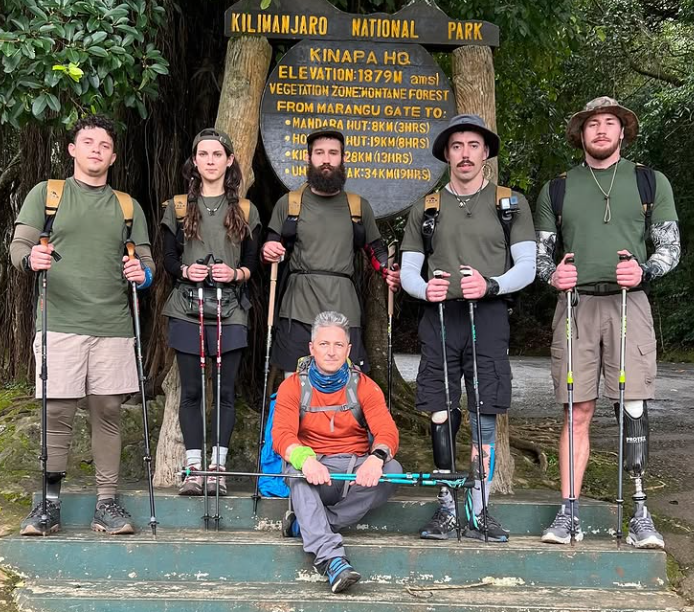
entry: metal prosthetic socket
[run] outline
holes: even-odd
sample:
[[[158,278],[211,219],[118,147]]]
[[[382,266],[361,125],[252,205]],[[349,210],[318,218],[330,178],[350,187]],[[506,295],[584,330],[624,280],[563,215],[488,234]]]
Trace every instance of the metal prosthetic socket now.
[[[648,459],[649,429],[647,403],[645,400],[632,400],[625,402],[624,418],[624,463],[623,468],[627,471],[634,482],[635,489],[633,500],[637,503],[644,503],[647,497],[643,488],[643,478],[647,465]],[[615,413],[619,424],[619,404],[614,404]]]

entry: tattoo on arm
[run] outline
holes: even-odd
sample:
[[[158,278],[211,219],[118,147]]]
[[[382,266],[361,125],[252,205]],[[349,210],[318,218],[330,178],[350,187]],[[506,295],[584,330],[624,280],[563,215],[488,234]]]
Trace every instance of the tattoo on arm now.
[[[663,276],[674,269],[678,264],[680,256],[680,234],[677,222],[664,222],[662,223],[654,223],[650,229],[650,237],[655,248],[655,252],[651,256],[642,266],[644,272],[645,280],[649,281]]]
[[[553,232],[541,231],[536,231],[537,249],[536,274],[542,282],[548,282],[556,267],[554,260],[557,238],[557,234]]]

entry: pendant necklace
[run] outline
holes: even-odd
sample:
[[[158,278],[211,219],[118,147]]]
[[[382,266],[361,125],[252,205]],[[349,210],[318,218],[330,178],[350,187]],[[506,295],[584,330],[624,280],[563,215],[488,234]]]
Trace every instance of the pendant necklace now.
[[[464,198],[456,192],[451,182],[449,186],[452,193],[458,201],[459,205],[459,208],[464,209],[469,218],[472,214],[472,210],[484,186],[484,180],[481,185],[477,191],[473,194],[466,198]],[[472,203],[468,208],[468,206],[468,205],[472,199]]]
[[[212,209],[208,207],[205,201],[205,197],[201,195],[203,205],[207,211],[209,215],[210,216],[214,216],[215,214],[221,207],[224,202],[224,199],[222,199],[216,208]]]
[[[596,176],[591,166],[587,164],[591,174],[596,184],[604,197],[605,203],[605,210],[603,219],[604,223],[609,223],[611,219],[610,196],[612,190],[614,186],[615,179],[617,170],[620,160],[615,163],[613,173],[610,185],[608,190],[606,193],[598,181]]]

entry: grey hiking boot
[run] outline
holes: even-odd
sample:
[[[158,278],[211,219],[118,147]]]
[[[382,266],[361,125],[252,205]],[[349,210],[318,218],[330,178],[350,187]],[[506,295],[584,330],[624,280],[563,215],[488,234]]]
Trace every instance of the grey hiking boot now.
[[[226,476],[207,476],[207,487],[208,495],[216,495],[216,484],[219,480],[219,496],[227,496]],[[209,467],[209,471],[225,471],[224,466],[210,465]]]
[[[629,532],[627,538],[627,543],[637,548],[652,549],[664,549],[664,541],[662,536],[655,528],[652,518],[645,505],[635,511],[635,515],[630,519],[629,526]]]
[[[20,535],[47,535],[51,533],[57,533],[60,529],[60,500],[56,501],[48,499],[46,505],[47,520],[45,525],[41,525],[42,509],[42,502],[39,502],[22,522],[20,528]]]
[[[509,539],[509,532],[503,528],[499,521],[492,516],[487,512],[487,533],[488,541],[493,542],[507,542]],[[484,513],[482,512],[475,516],[471,511],[471,515],[464,533],[464,537],[468,538],[484,540]]]
[[[133,534],[135,530],[133,526],[130,514],[123,508],[112,497],[98,502],[97,503],[94,516],[91,525],[91,529],[98,532],[103,532],[110,535],[129,534]]]
[[[420,530],[420,538],[425,539],[445,540],[456,534],[456,520],[455,513],[448,510],[442,505],[439,506],[430,520]]]
[[[185,478],[178,492],[179,495],[186,496],[201,496],[203,493],[203,477],[195,474],[199,469],[195,467],[189,466],[188,469],[190,472]]]
[[[565,544],[570,544],[570,539],[571,517],[569,509],[562,505],[553,522],[543,533],[541,538],[542,542],[548,543]],[[575,541],[579,542],[583,540],[584,535],[581,529],[579,518],[574,516]]]

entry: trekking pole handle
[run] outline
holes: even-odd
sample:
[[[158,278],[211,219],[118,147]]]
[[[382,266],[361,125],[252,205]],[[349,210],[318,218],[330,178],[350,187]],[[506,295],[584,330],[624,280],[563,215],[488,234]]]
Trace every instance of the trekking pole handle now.
[[[222,259],[216,258],[212,260],[214,264],[220,264],[224,263]],[[215,288],[220,289],[224,283],[215,281]],[[234,279],[236,278],[236,274],[234,274]]]
[[[42,232],[39,238],[39,243],[46,248],[49,244],[50,234],[49,232]],[[59,261],[63,258],[55,250],[50,253],[55,262]]]
[[[392,270],[395,262],[396,252],[396,242],[393,242],[388,245],[388,260],[387,264],[389,270]],[[394,312],[394,293],[387,287],[387,312],[389,317],[392,317]]]
[[[566,264],[574,264],[575,262],[575,258],[573,257],[567,257],[565,261]]]
[[[632,259],[633,257],[633,255],[624,254],[620,254],[619,256],[619,260],[620,262],[624,261],[628,261]]]
[[[469,267],[461,267],[460,270],[461,275],[465,277],[469,277],[473,275],[473,270]]]
[[[127,240],[125,244],[128,256],[130,260],[131,260],[135,259],[135,243],[131,240]]]
[[[271,329],[274,323],[274,317],[276,293],[276,289],[278,274],[278,269],[279,263],[275,262],[271,264],[270,275],[270,286],[268,310],[268,320],[267,318],[268,329]]]
[[[435,279],[442,279],[443,277],[444,272],[442,270],[438,269],[435,269],[433,273]]]

